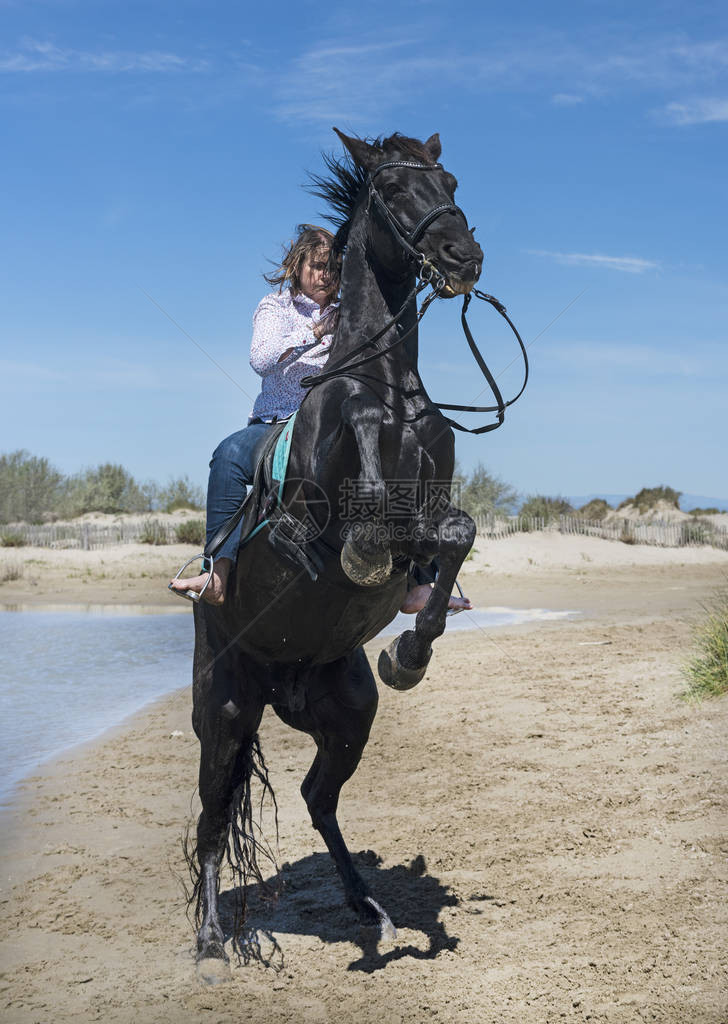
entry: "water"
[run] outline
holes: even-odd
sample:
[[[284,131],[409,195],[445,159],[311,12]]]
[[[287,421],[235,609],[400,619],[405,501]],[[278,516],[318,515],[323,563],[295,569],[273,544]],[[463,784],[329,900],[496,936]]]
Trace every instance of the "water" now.
[[[145,614],[100,608],[93,610],[0,611],[0,648],[3,668],[0,677],[0,748],[3,753],[3,775],[0,779],[0,804],[6,803],[18,781],[36,769],[43,762],[83,742],[89,741],[153,700],[190,683],[194,625],[190,614]],[[447,619],[447,631],[479,629],[566,617],[574,613],[532,609],[491,608],[458,614]],[[394,635],[413,626],[413,617],[399,614],[382,635]]]
[[[62,612],[0,612],[0,648],[3,668],[0,680],[0,748],[3,752],[3,773],[0,783],[0,803],[6,802],[15,784],[44,761],[80,743],[90,740],[149,702],[190,682],[193,641],[193,624],[191,615],[114,615],[72,611]]]
[[[480,629],[482,630],[500,626],[520,625],[541,621],[553,621],[562,620],[579,614],[573,611],[554,611],[540,608],[520,609],[493,606],[487,608],[461,612],[447,618],[446,632]],[[382,636],[397,635],[405,630],[413,628],[414,616],[399,613],[393,621],[380,635]]]

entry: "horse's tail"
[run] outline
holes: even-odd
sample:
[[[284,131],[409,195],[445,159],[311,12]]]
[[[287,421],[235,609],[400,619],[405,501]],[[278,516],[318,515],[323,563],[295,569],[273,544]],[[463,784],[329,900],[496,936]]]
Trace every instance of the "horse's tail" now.
[[[226,842],[221,857],[225,856],[233,877],[234,895],[233,947],[246,961],[256,954],[254,944],[244,932],[248,903],[248,884],[257,882],[261,896],[277,897],[280,891],[279,872],[276,853],[279,835],[277,802],[257,734],[240,750],[237,777],[241,779],[233,793],[229,807]],[[202,925],[202,880],[197,853],[197,844],[188,828],[183,844],[184,854],[192,882],[192,890],[187,892],[188,914],[192,914],[197,930]],[[275,850],[266,839],[262,830],[262,811],[267,796],[273,807],[275,826]],[[256,805],[251,792],[253,779],[257,779],[261,787],[260,799]],[[275,875],[273,882],[264,877],[263,870],[266,863]]]
[[[247,886],[252,881],[258,884],[262,895],[272,897],[279,895],[278,865],[276,856],[279,835],[277,803],[257,733],[240,753],[242,772],[241,781],[234,792],[230,805],[227,850],[227,861],[233,875],[236,890],[234,932],[234,945],[240,946],[247,910]],[[274,850],[262,832],[262,814],[266,796],[270,799],[273,808],[276,834]],[[251,787],[253,778],[257,779],[262,788],[255,815]],[[269,865],[275,875],[274,881],[270,882],[264,878],[260,862]]]

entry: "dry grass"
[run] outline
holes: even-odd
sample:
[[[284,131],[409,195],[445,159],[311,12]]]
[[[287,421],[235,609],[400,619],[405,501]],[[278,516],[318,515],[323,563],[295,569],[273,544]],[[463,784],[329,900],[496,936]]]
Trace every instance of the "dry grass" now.
[[[707,697],[715,697],[728,693],[728,585],[718,592],[713,600],[706,608],[706,617],[699,627],[696,636],[696,652],[684,668],[684,674],[689,686],[683,695],[687,698],[701,699]]]
[[[8,562],[0,562],[0,583],[10,582],[22,578],[24,574],[24,568],[23,564],[17,561],[10,561]]]

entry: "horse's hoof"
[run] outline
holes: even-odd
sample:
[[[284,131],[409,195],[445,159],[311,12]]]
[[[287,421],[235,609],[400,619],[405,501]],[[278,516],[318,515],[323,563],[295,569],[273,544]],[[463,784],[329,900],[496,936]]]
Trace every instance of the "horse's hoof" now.
[[[197,979],[205,985],[220,985],[224,982],[230,980],[230,959],[225,951],[225,948],[221,942],[212,941],[205,944],[204,951],[202,949],[197,955],[196,969]]]
[[[392,942],[396,940],[397,936],[397,932],[395,927],[389,916],[383,908],[371,897],[366,897],[366,902],[371,905],[377,915],[379,930],[379,939],[383,942]]]
[[[378,672],[381,679],[385,684],[399,691],[409,690],[419,683],[425,675],[431,655],[431,648],[424,666],[413,669],[407,668],[400,663],[397,653],[397,649],[400,637],[396,637],[386,648],[381,651],[378,661]]]
[[[340,558],[342,569],[351,581],[362,586],[374,586],[385,582],[391,576],[392,564],[391,554],[389,550],[379,554],[379,559],[372,560],[361,556],[348,540],[342,549]]]

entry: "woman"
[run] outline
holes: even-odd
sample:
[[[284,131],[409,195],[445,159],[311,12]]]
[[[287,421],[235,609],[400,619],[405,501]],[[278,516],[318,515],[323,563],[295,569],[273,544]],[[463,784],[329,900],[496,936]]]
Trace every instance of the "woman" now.
[[[262,389],[255,402],[248,426],[223,440],[212,455],[208,487],[206,536],[208,543],[239,507],[254,473],[253,455],[258,443],[272,424],[291,415],[299,406],[305,393],[300,384],[302,378],[320,371],[327,359],[338,316],[339,271],[331,266],[330,256],[334,239],[329,230],[305,224],[299,226],[298,235],[287,251],[277,271],[264,277],[278,289],[262,299],[254,313],[250,365],[262,378]],[[239,526],[227,539],[215,555],[212,578],[205,572],[195,577],[170,581],[170,589],[181,596],[196,600],[200,595],[211,604],[223,604],[228,576],[235,559],[239,538]],[[418,585],[408,591],[402,611],[414,612],[423,607],[430,591],[430,585]],[[461,610],[472,607],[467,599],[451,598],[451,608]]]

